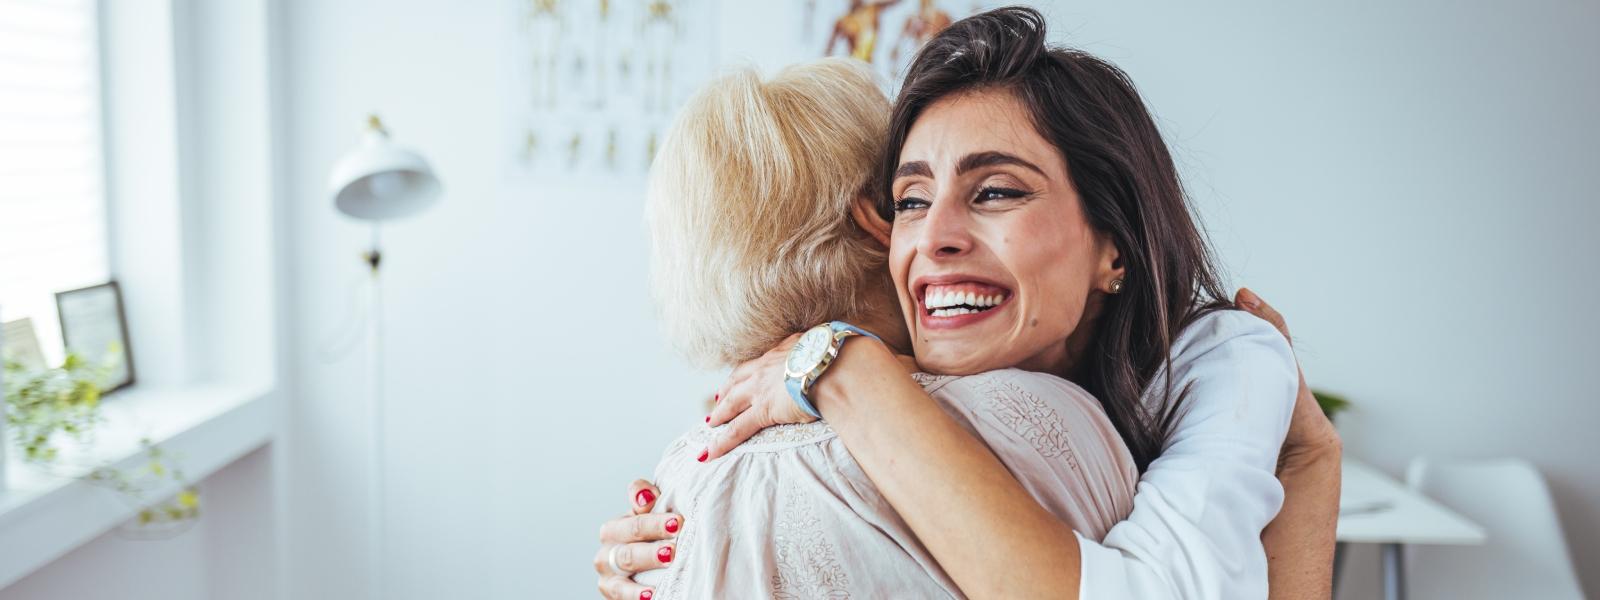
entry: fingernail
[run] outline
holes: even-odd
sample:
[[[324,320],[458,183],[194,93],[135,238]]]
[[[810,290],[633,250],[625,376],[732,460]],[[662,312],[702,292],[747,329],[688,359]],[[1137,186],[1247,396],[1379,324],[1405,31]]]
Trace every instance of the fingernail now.
[[[720,393],[718,393],[714,395],[714,403],[719,402],[720,400]]]
[[[710,417],[708,414],[705,418],[705,423],[709,424],[710,418]]]
[[[679,520],[676,518],[670,518],[665,522],[664,529],[669,533],[676,533],[679,528]]]
[[[703,449],[697,459],[700,462],[704,462],[707,460],[709,453],[708,449]]]
[[[636,502],[638,506],[642,507],[647,505],[655,499],[655,494],[648,489],[642,489],[636,496]]]
[[[664,564],[670,563],[673,557],[673,550],[671,546],[663,546],[658,549],[656,554],[659,561]]]
[[[651,600],[653,597],[653,591],[647,589],[640,592],[639,600]]]

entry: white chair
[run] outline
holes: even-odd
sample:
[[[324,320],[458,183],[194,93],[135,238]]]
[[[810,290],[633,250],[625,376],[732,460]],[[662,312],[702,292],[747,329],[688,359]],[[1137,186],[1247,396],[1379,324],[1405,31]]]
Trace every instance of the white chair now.
[[[1411,462],[1407,475],[1408,485],[1485,528],[1489,541],[1479,546],[1408,546],[1406,554],[1410,599],[1535,598],[1550,600],[1583,600],[1584,596],[1574,570],[1552,498],[1539,472],[1525,460],[1509,459],[1466,461],[1432,460],[1420,457]]]

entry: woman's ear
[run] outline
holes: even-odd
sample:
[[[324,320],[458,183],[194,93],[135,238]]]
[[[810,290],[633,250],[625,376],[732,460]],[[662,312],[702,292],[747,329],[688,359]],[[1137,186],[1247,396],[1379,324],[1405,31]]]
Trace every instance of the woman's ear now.
[[[1126,273],[1125,263],[1116,244],[1108,239],[1102,238],[1099,274],[1095,286],[1099,291],[1112,294],[1120,293],[1124,288],[1124,280]]]
[[[872,198],[868,194],[857,195],[851,211],[852,216],[858,226],[879,242],[883,248],[887,249],[890,243],[891,223],[885,220],[879,216]]]

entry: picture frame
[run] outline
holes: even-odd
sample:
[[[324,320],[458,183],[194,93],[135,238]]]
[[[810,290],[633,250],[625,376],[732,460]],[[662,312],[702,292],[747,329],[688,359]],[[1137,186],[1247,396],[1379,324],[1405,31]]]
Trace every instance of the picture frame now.
[[[30,318],[23,318],[12,321],[0,321],[0,359],[19,364],[26,369],[45,369],[46,363],[38,339],[36,331]]]
[[[120,287],[116,281],[112,280],[102,284],[56,293],[56,300],[63,343],[68,352],[76,352],[94,364],[104,364],[111,360],[114,366],[101,393],[109,394],[134,384],[136,380],[136,374]]]

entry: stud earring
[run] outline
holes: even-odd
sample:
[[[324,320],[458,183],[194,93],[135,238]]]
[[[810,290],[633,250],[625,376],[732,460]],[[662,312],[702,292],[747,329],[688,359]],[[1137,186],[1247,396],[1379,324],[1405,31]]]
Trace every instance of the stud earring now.
[[[1123,285],[1123,280],[1119,278],[1120,279],[1115,279],[1110,282],[1110,294],[1118,294],[1122,291]]]

